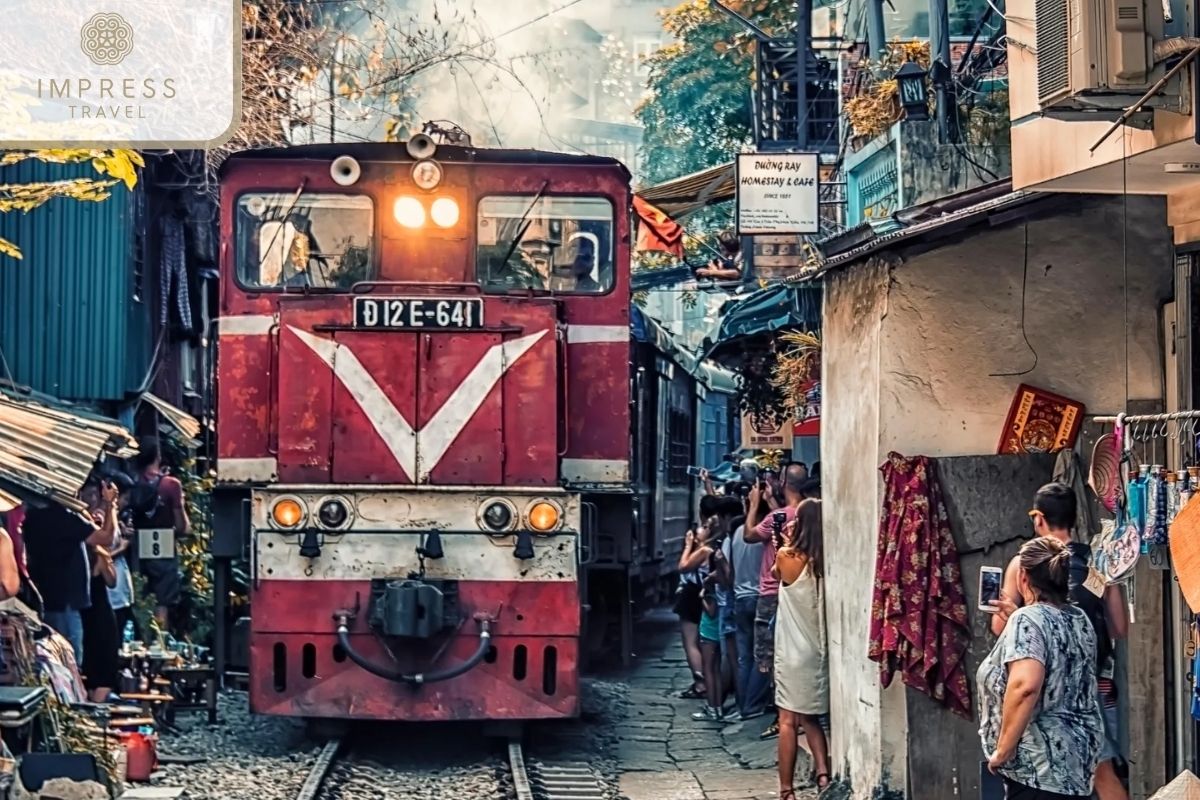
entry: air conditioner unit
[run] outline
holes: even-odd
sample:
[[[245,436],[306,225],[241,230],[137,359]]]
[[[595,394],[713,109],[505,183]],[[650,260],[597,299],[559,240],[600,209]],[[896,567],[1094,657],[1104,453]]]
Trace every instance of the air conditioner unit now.
[[[1163,72],[1154,65],[1153,44],[1163,37],[1163,0],[1035,0],[1035,11],[1038,103],[1044,111],[1119,108],[1130,105],[1129,97],[1140,97]]]

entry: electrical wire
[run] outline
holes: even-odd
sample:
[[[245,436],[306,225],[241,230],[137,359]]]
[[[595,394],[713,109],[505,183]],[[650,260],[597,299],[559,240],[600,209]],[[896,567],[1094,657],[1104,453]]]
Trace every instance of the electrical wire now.
[[[990,373],[988,377],[1018,377],[1026,375],[1034,371],[1038,365],[1039,357],[1037,351],[1030,342],[1026,328],[1027,285],[1029,262],[1029,224],[1027,218],[1023,225],[1023,265],[1021,299],[1020,328],[1021,334],[1026,346],[1033,355],[1033,363],[1029,368],[1019,372],[1003,373]]]

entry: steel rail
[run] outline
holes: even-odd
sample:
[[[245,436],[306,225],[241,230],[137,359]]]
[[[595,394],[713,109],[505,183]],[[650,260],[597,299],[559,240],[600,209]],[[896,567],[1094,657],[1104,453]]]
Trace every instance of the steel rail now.
[[[522,746],[519,740],[509,740],[508,747],[509,762],[515,793],[515,800],[534,800],[533,788],[526,770]]]
[[[334,738],[327,742],[318,756],[297,796],[296,800],[316,800],[322,784],[337,756],[342,744],[342,738]]]

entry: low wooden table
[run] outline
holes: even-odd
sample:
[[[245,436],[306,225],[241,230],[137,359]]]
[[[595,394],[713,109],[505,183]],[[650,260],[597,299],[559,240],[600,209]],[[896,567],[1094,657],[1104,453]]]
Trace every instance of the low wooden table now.
[[[165,667],[161,675],[170,683],[166,690],[173,698],[166,711],[168,721],[173,724],[177,712],[207,711],[209,725],[217,723],[217,684],[215,670],[209,665],[191,664],[174,667]]]

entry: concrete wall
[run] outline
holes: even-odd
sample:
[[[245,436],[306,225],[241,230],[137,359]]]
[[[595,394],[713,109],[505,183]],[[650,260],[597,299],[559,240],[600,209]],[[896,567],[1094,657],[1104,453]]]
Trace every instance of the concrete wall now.
[[[1085,402],[1089,414],[1117,412],[1125,407],[1122,230],[1128,229],[1129,321],[1129,397],[1158,399],[1162,393],[1158,309],[1172,291],[1172,264],[1163,198],[1129,197],[1129,220],[1124,225],[1121,200],[1084,196],[1051,218],[1030,220],[1025,332],[1037,354],[1037,367],[1022,375],[994,376],[1028,370],[1034,361],[1020,329],[1025,227],[1020,221],[1000,227],[975,226],[960,240],[923,252],[880,257],[826,275],[825,290],[822,454],[826,516],[834,764],[852,785],[855,798],[869,798],[879,789],[904,791],[911,771],[914,783],[931,763],[919,755],[929,751],[926,740],[910,755],[909,738],[941,730],[940,709],[926,710],[879,688],[877,666],[866,658],[881,491],[878,468],[889,451],[938,457],[994,454],[1015,389],[1022,381]]]
[[[1127,226],[1129,266],[1129,398],[1160,398],[1162,361],[1158,316],[1161,303],[1170,297],[1173,277],[1163,198],[1129,197],[1129,221],[1122,226],[1122,201],[1079,196],[1075,210],[1028,222],[1029,255],[1024,328],[1037,359],[1037,367],[1026,374],[995,377],[998,373],[1021,373],[1035,364],[1020,328],[1025,226],[1019,223],[1000,229],[975,228],[965,240],[918,255],[893,273],[883,331],[881,427],[889,447],[904,453],[946,456],[994,453],[1017,385],[1024,382],[1085,403],[1088,414],[1113,414],[1125,408],[1122,229]]]
[[[835,274],[826,283],[823,350],[822,463],[827,559],[826,597],[830,658],[832,738],[832,766],[842,779],[852,782],[856,797],[869,797],[876,786],[902,787],[906,784],[904,745],[906,728],[903,690],[895,684],[886,691],[880,689],[877,665],[866,659],[876,538],[881,495],[877,469],[882,460],[879,431],[881,331],[887,313],[888,264],[880,260]]]

